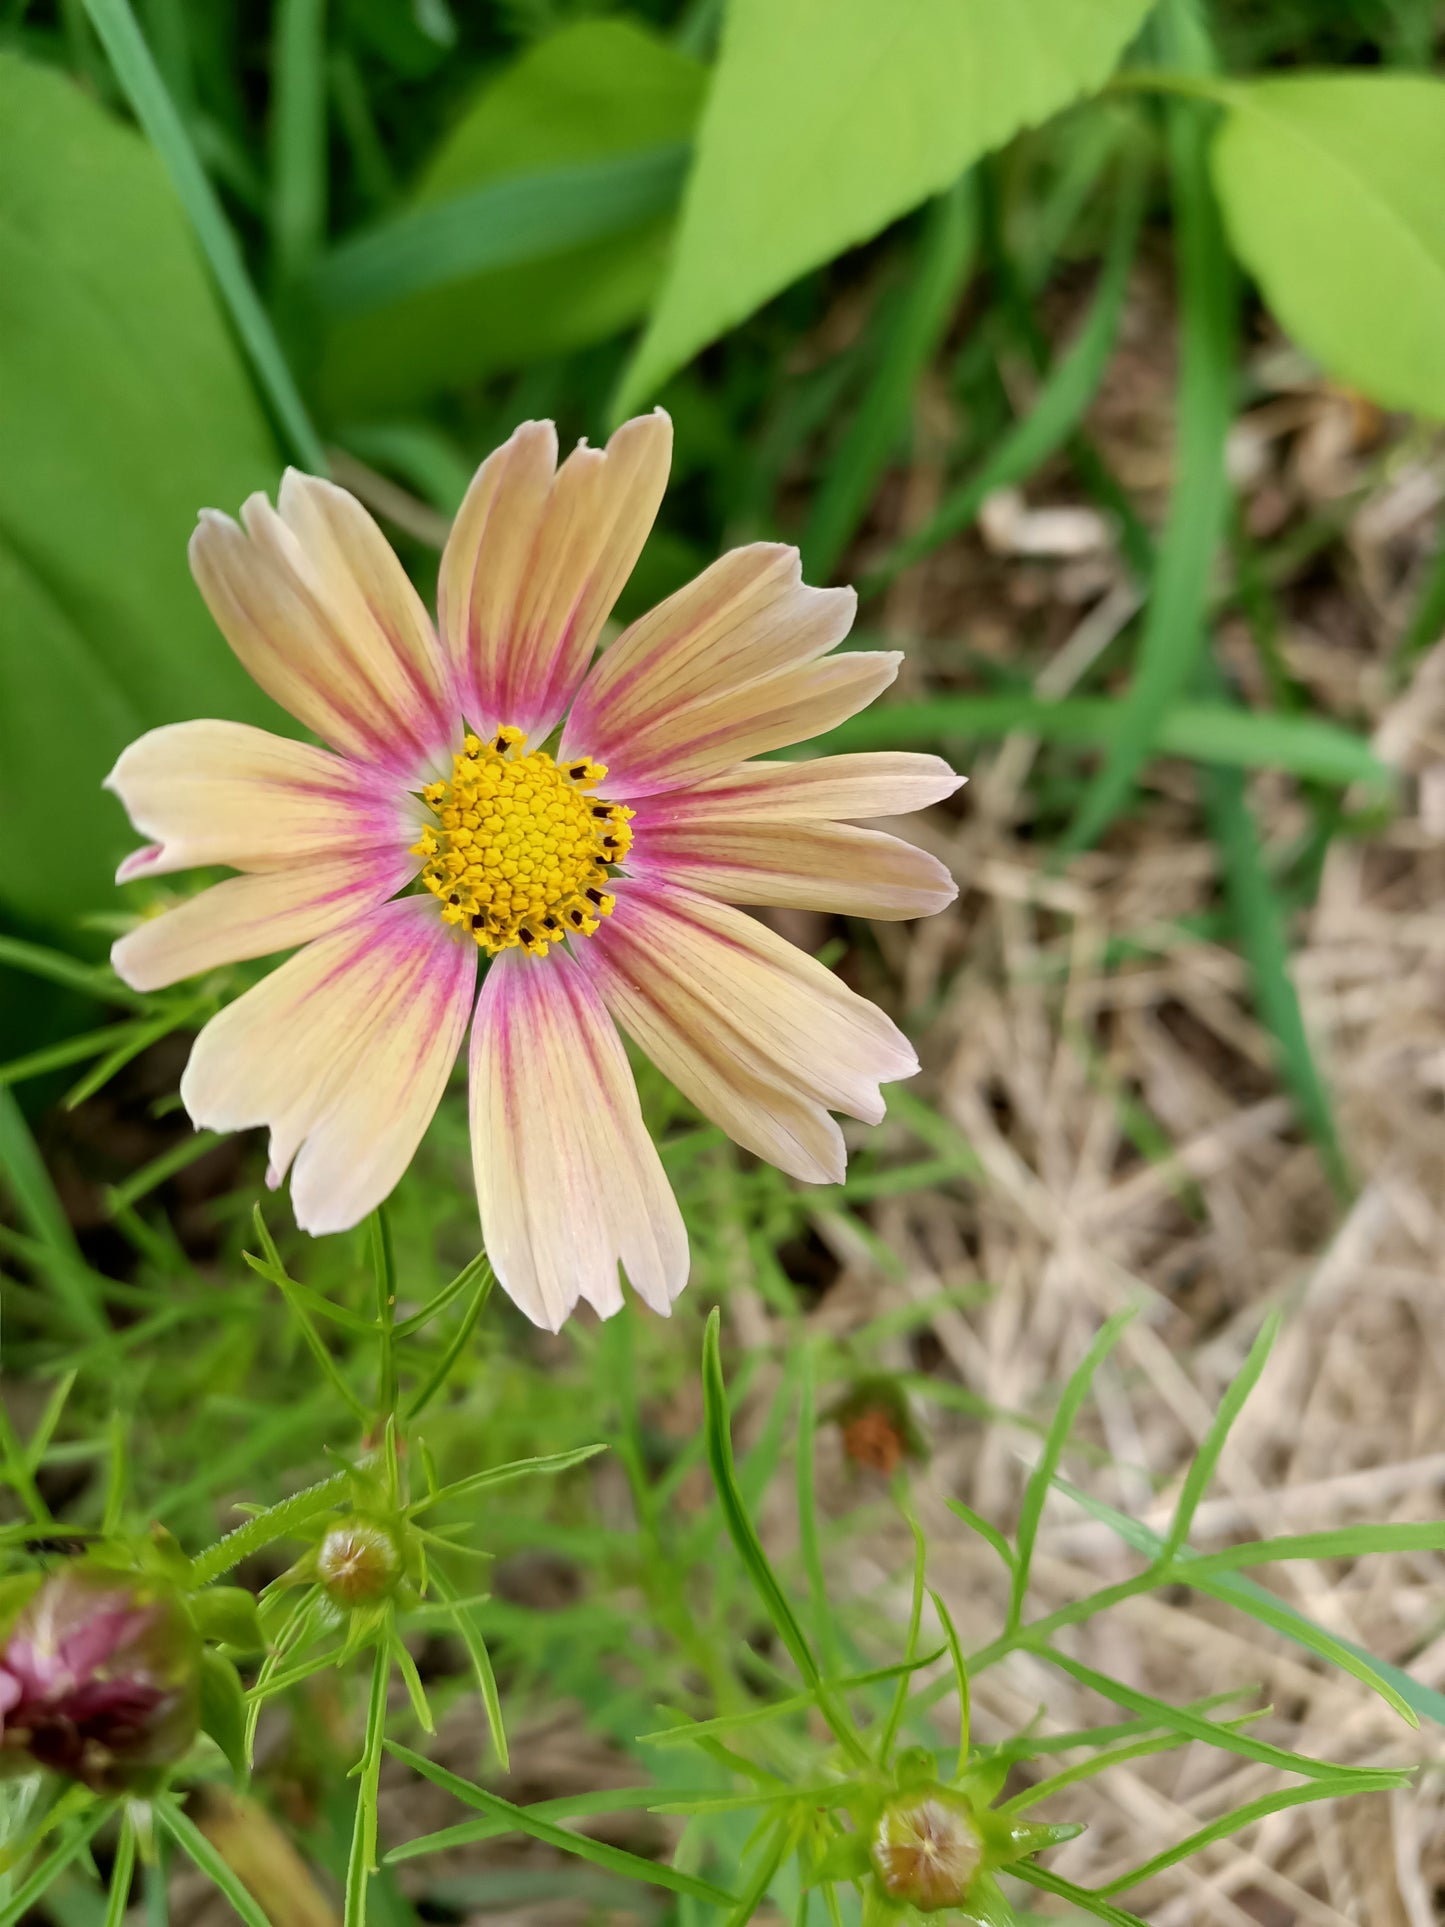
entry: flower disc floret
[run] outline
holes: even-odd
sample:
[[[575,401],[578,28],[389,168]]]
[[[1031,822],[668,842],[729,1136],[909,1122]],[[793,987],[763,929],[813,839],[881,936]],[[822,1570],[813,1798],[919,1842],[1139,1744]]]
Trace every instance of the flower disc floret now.
[[[454,758],[452,777],[426,786],[421,795],[433,818],[412,851],[424,859],[421,882],[440,902],[443,921],[467,930],[489,957],[514,946],[540,957],[569,934],[591,936],[614,907],[610,876],[630,847],[632,810],[597,797],[594,788],[606,774],[606,767],[581,757],[561,764],[544,751],[527,752],[524,732],[504,725],[485,742],[470,733]]]

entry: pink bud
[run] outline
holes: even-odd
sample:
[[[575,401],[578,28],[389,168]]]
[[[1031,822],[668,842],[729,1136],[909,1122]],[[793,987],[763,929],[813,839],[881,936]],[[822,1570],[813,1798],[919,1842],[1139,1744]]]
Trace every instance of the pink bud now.
[[[21,1755],[106,1793],[134,1786],[146,1770],[170,1764],[184,1755],[196,1733],[199,1715],[199,1639],[178,1597],[164,1585],[140,1575],[75,1562],[53,1572],[17,1615],[0,1654],[0,1757]]]
[[[984,1846],[969,1804],[960,1796],[938,1786],[898,1794],[885,1805],[877,1823],[871,1845],[871,1858],[878,1880],[890,1897],[926,1913],[964,1903],[984,1857]]]

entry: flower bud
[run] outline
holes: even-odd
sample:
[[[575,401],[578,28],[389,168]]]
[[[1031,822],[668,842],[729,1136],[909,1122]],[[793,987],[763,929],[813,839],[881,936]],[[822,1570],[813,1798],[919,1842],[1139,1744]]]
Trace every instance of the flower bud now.
[[[906,1395],[893,1377],[875,1374],[857,1378],[841,1401],[828,1414],[840,1426],[844,1453],[853,1464],[891,1477],[905,1458],[922,1462],[927,1456],[926,1446],[913,1415]]]
[[[871,1859],[878,1880],[889,1897],[926,1913],[964,1903],[984,1860],[984,1845],[971,1808],[963,1797],[937,1785],[895,1795],[882,1809],[871,1841]]]
[[[330,1529],[315,1551],[315,1574],[332,1603],[348,1609],[375,1604],[389,1596],[401,1578],[401,1560],[393,1537],[382,1527],[366,1520],[353,1520]]]
[[[178,1596],[168,1586],[140,1575],[78,1563],[53,1571],[18,1614],[0,1653],[0,1761],[27,1759],[75,1778],[99,1792],[121,1791],[140,1785],[149,1771],[178,1761],[194,1740],[199,1720],[199,1638]]]

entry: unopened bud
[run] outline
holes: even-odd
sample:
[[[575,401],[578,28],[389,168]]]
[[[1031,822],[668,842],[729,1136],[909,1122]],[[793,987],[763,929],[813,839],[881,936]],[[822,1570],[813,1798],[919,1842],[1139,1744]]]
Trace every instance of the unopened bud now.
[[[316,1574],[328,1597],[337,1605],[350,1609],[380,1602],[394,1590],[401,1576],[401,1560],[394,1540],[385,1529],[371,1522],[357,1520],[330,1529],[316,1550]]]
[[[19,1764],[21,1756],[81,1781],[100,1793],[119,1791],[139,1785],[149,1771],[180,1760],[196,1735],[199,1717],[199,1638],[178,1596],[165,1585],[142,1576],[76,1563],[53,1572],[17,1615],[0,1655],[0,1756]]]
[[[959,1795],[937,1786],[897,1795],[886,1804],[878,1820],[871,1845],[871,1860],[880,1885],[893,1900],[907,1903],[922,1913],[963,1904],[984,1859],[984,1846],[969,1804]]]
[[[857,1465],[891,1477],[905,1458],[922,1461],[927,1456],[925,1443],[912,1414],[906,1395],[893,1377],[875,1374],[856,1379],[845,1396],[829,1414],[840,1427],[845,1455]]]

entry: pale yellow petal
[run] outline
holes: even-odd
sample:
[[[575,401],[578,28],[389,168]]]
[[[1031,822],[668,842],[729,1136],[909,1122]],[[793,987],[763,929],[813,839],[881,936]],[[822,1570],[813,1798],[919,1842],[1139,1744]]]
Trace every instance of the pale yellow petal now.
[[[689,891],[629,880],[619,885],[617,909],[578,955],[620,1021],[702,1110],[742,1143],[804,1179],[835,1181],[841,1170],[841,1144],[826,1114],[831,1108],[876,1123],[885,1111],[878,1085],[917,1073],[917,1056],[891,1020],[811,958],[744,913]]]
[[[965,782],[941,757],[913,752],[866,752],[787,761],[745,762],[660,801],[669,822],[719,818],[742,820],[823,819],[852,822],[911,813],[948,798]]]
[[[405,1170],[435,1109],[465,1032],[476,972],[476,948],[441,924],[431,899],[407,898],[375,908],[342,932],[313,942],[209,1022],[196,1041],[181,1084],[181,1097],[196,1126],[230,1131],[265,1124],[271,1131],[268,1183],[277,1186],[295,1159],[290,1193],[298,1225],[317,1234],[350,1228],[388,1195]]]
[[[201,720],[160,726],[125,749],[105,783],[120,799],[137,830],[156,841],[123,863],[119,881],[204,865],[221,865],[246,870],[269,870],[336,854],[403,849],[415,839],[414,807],[399,784],[378,782],[377,773],[316,747],[233,722]]]
[[[704,1011],[684,1003],[685,989],[656,958],[640,958],[622,929],[607,925],[607,940],[579,946],[579,962],[597,987],[614,1018],[658,1069],[708,1118],[737,1143],[803,1182],[840,1183],[845,1173],[846,1151],[841,1131],[826,1107],[772,1076],[739,1031],[708,1021]]]
[[[552,423],[526,422],[480,466],[453,526],[442,560],[438,592],[439,624],[469,718],[485,728],[511,723],[539,740],[554,727],[585,673],[602,628],[647,539],[666,485],[672,446],[671,420],[660,410],[622,425],[602,451],[581,445],[556,469],[557,441]]]
[[[564,729],[562,755],[585,754],[604,762],[629,794],[666,786],[649,780],[653,766],[685,739],[695,715],[708,716],[745,686],[815,661],[847,636],[857,604],[850,589],[816,589],[803,585],[798,551],[781,545],[755,544],[731,552],[632,626],[603,654],[586,679]]]
[[[191,569],[219,627],[254,680],[296,717],[340,751],[413,772],[428,764],[456,733],[443,659],[425,608],[372,517],[351,495],[329,482],[288,470],[275,508],[258,492],[242,506],[242,526],[216,511],[205,510],[190,545]]]
[[[885,920],[911,919],[933,914],[955,899],[958,890],[946,867],[931,854],[888,834],[840,823],[706,820],[656,825],[646,816],[641,817],[628,863],[633,874],[659,877],[731,903],[796,907]]]
[[[112,945],[111,963],[122,980],[138,991],[158,990],[224,964],[278,953],[346,928],[401,889],[416,865],[403,851],[388,858],[345,856],[227,879],[179,905],[144,921]]]
[[[637,798],[688,787],[743,760],[802,741],[836,726],[875,699],[895,678],[902,657],[900,652],[846,652],[799,664],[671,710],[646,730],[615,739],[605,736],[584,750],[607,767],[606,794],[615,799]],[[564,756],[584,753],[580,731],[564,744]]]
[[[500,1282],[531,1320],[556,1331],[581,1296],[607,1317],[622,1305],[618,1266],[644,1301],[664,1315],[687,1281],[688,1245],[680,1213],[642,1118],[631,1073],[619,1037],[596,992],[563,951],[539,960],[512,949],[494,959],[479,997],[471,1045],[472,1145],[485,1246]]]

